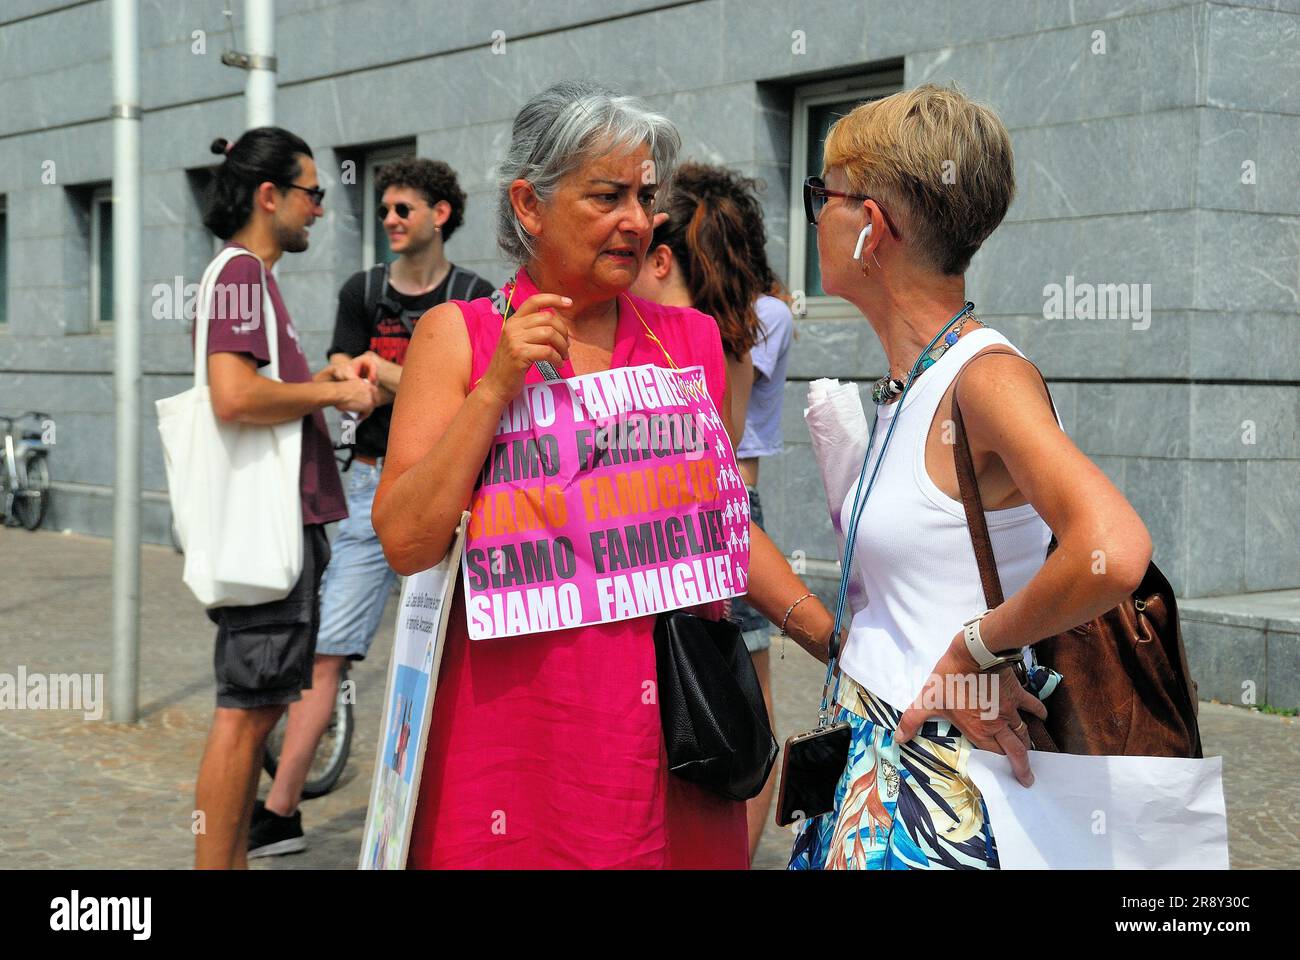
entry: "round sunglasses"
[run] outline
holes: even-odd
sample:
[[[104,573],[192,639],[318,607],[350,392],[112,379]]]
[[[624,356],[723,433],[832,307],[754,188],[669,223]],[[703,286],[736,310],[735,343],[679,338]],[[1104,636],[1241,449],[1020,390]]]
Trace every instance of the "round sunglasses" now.
[[[396,213],[397,217],[402,220],[407,220],[416,208],[411,204],[403,202],[392,204],[391,210]],[[386,204],[380,203],[376,208],[376,213],[379,220],[385,221],[391,208]]]

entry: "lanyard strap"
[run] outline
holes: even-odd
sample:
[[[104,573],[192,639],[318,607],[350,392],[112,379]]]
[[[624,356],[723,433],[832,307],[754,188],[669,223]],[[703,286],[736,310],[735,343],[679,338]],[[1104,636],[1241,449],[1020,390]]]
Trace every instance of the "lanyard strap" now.
[[[671,368],[675,371],[680,372],[680,369],[668,352],[666,348],[662,342],[649,326],[642,316],[629,296],[624,295],[624,297],[632,308],[634,313],[640,321],[647,335],[660,349]]]
[[[562,379],[549,361],[535,361],[534,364],[544,381],[551,382],[558,381]],[[512,305],[513,297],[518,281],[513,277],[510,283],[510,291],[505,308],[502,314],[502,326],[512,315]]]
[[[680,372],[680,368],[673,359],[660,339],[653,331],[637,309],[631,298],[623,294],[623,296],[640,322],[648,338],[658,346],[671,368],[676,372]],[[545,381],[552,382],[562,379],[552,364],[547,361],[536,361],[535,365]],[[503,315],[503,324],[512,314],[513,295],[517,286],[517,278],[512,278],[510,285],[510,292]]]
[[[887,431],[873,469],[864,489],[863,483],[872,455],[879,412],[873,421],[870,431],[867,449],[857,485],[846,542],[833,631],[830,640],[830,654],[818,717],[819,726],[826,726],[829,719],[829,704],[838,697],[839,677],[834,670],[839,657],[839,640],[847,596],[848,585],[851,574],[858,525],[877,477],[891,438],[900,418],[904,401],[917,376],[924,371],[922,361],[952,326],[974,309],[973,302],[966,302],[962,310],[955,315],[929,343],[912,367],[897,402],[898,406]]]

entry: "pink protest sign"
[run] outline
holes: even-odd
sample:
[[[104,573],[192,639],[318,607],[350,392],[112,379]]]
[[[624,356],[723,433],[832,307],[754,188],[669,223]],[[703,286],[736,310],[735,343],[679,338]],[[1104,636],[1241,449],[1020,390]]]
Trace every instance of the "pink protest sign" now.
[[[505,411],[470,505],[471,518],[462,569],[469,636],[473,639],[505,637],[622,620],[746,594],[749,548],[749,502],[724,425],[708,394],[701,366],[672,371],[647,363],[527,387]]]

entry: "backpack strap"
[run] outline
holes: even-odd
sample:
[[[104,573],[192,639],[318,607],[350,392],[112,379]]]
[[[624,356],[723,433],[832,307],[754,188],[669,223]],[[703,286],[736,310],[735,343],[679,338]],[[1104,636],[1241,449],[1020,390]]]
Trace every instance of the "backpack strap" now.
[[[473,285],[473,275],[470,271],[464,270],[457,266],[453,265],[448,286],[448,293],[445,301],[458,300],[465,300]],[[457,293],[458,283],[462,289]]]
[[[377,319],[378,304],[384,295],[389,280],[389,264],[387,262],[380,264],[375,264],[366,272],[364,294],[364,311],[368,321],[373,322]]]
[[[389,263],[375,265],[367,273],[366,278],[365,311],[372,323],[379,320],[378,314],[388,286],[390,267]],[[476,275],[453,264],[447,280],[447,293],[443,303],[458,299],[465,300],[472,289]],[[410,335],[414,336],[414,324],[402,309],[398,308],[396,315]]]

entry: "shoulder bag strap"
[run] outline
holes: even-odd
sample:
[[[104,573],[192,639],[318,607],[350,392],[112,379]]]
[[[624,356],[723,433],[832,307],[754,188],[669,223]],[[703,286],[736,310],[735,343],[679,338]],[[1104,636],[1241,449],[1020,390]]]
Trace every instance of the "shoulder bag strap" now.
[[[269,378],[281,382],[277,319],[271,298],[267,281],[267,270],[260,258],[255,257],[261,270],[262,284],[262,302],[269,357]]]
[[[958,400],[957,385],[967,366],[980,357],[992,354],[1011,355],[1030,362],[1017,352],[1006,348],[996,347],[981,352],[970,358],[953,379],[952,416],[954,427],[954,458],[959,490],[979,571],[987,608],[994,609],[1005,601],[994,555],[981,496],[979,492],[971,451]],[[1029,728],[1030,739],[1036,749],[1052,752],[1059,752],[1042,721],[1032,715],[1022,717]],[[1056,409],[1044,378],[1043,382],[1055,417]]]
[[[225,266],[237,253],[236,248],[223,248],[209,264],[202,275],[196,306],[194,345],[194,387],[208,386],[207,360],[210,320],[215,292],[216,282]]]
[[[982,500],[977,483],[973,460],[958,400],[958,384],[967,367],[981,357],[993,354],[1009,355],[1031,363],[1019,353],[1003,347],[997,347],[980,352],[968,359],[953,380],[952,415],[954,427],[954,456],[957,480],[988,608],[992,609],[1005,601],[993,552]],[[1055,417],[1057,412],[1045,379],[1035,365],[1034,370],[1039,373]]]
[[[262,311],[269,321],[268,336],[268,351],[274,379],[279,379],[279,359],[278,342],[275,336],[276,318],[267,287],[265,266],[260,259],[250,251],[237,247],[226,247],[221,250],[205,270],[200,282],[200,288],[196,306],[196,319],[194,353],[195,372],[193,385],[200,387],[208,385],[207,364],[207,353],[211,314],[217,285],[221,274],[230,261],[239,256],[250,256],[257,260],[262,278]]]

